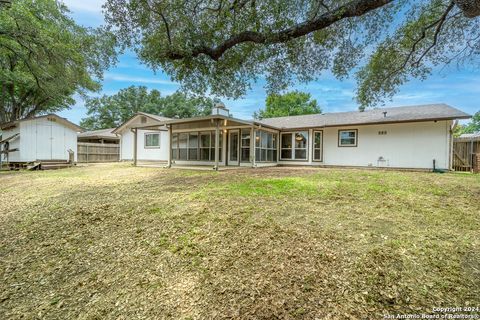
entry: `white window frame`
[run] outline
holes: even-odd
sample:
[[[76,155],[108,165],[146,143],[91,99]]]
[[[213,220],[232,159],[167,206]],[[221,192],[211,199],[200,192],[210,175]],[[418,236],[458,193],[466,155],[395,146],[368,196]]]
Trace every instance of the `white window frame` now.
[[[342,130],[338,130],[338,147],[357,147],[358,145],[358,129],[340,129]],[[355,133],[354,144],[342,144],[341,137],[342,132],[353,132]]]
[[[323,162],[323,139],[324,135],[323,130],[313,130],[312,145],[312,161],[317,162]],[[316,148],[315,145],[315,137],[316,133],[320,133],[321,135],[320,148]],[[320,151],[320,159],[315,159],[315,150],[316,150],[319,149]]]
[[[156,133],[148,132],[144,134],[144,148],[147,149],[156,149],[160,148],[161,144],[161,137],[160,133]],[[150,135],[158,135],[158,146],[154,145],[155,146],[147,146],[147,136]]]
[[[308,161],[309,157],[309,141],[310,137],[309,132],[308,130],[300,130],[296,131],[282,132],[280,135],[279,143],[280,151],[280,160],[291,161]],[[295,148],[295,138],[296,134],[301,132],[306,133],[306,137],[307,139],[305,148],[298,148],[298,150],[305,150],[306,156],[305,158],[297,159],[295,157],[295,152],[297,148]],[[283,136],[283,135],[287,135],[285,134],[291,134],[291,139],[292,139],[291,143],[292,147],[290,148],[283,148],[282,142]],[[282,155],[282,150],[291,150],[291,158],[283,158]]]

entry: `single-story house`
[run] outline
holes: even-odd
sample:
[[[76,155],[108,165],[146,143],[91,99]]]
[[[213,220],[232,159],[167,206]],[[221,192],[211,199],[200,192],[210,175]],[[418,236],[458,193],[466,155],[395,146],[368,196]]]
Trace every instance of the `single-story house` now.
[[[120,161],[134,161],[134,153],[139,161],[168,161],[169,150],[168,145],[169,141],[168,130],[166,126],[161,123],[172,119],[142,112],[139,112],[120,126],[112,131],[112,134],[117,134],[120,138]],[[135,129],[136,135],[133,132],[133,128],[143,126],[154,126],[150,129]]]
[[[111,132],[116,128],[110,128],[108,129],[104,129],[96,130],[81,132],[78,135],[78,142],[90,143],[111,144],[120,144],[120,137]]]
[[[122,135],[123,160],[133,158],[134,162],[145,160],[165,161],[166,165],[193,165],[212,166],[215,170],[222,166],[244,166],[253,167],[285,165],[333,166],[382,167],[420,169],[452,169],[452,130],[456,120],[470,118],[471,116],[446,104],[423,105],[374,109],[370,110],[282,117],[248,121],[231,117],[227,109],[222,105],[217,105],[210,116],[182,119],[170,119],[144,114],[137,115],[113,131]],[[157,133],[158,137],[150,136]]]
[[[74,155],[74,161],[77,161],[76,149],[77,151],[77,133],[83,131],[82,128],[66,119],[53,114],[46,115],[5,123],[0,125],[0,129],[2,132],[2,138],[0,142],[0,154],[2,162],[17,163],[26,163],[40,161],[47,161],[56,160],[69,161],[69,150],[73,151]]]

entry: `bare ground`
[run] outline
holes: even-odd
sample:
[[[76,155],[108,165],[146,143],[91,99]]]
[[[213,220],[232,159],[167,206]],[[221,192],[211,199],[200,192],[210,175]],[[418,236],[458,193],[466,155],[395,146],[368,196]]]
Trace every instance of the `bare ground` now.
[[[381,319],[386,314],[430,313],[433,307],[458,306],[480,306],[480,176],[461,174],[442,174],[361,170],[278,168],[216,172],[136,168],[126,164],[110,164],[46,172],[0,173],[0,319],[60,318],[65,319],[148,319]]]

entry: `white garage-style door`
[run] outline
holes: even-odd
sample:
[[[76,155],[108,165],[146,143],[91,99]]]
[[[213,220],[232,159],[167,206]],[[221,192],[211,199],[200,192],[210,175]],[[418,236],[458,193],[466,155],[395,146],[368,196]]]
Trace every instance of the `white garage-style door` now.
[[[64,127],[56,123],[52,122],[51,123],[45,122],[37,123],[36,130],[37,131],[36,138],[36,156],[37,160],[64,160],[68,159],[67,151],[65,148],[65,131]]]

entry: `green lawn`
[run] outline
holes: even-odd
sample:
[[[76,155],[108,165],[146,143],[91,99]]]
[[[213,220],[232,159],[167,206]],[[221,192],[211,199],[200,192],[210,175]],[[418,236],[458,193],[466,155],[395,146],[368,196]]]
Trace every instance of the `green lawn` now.
[[[431,312],[433,307],[480,306],[480,175],[446,174],[361,170],[279,168],[216,172],[132,167],[127,164],[110,164],[53,171],[0,173],[0,318],[129,319],[145,318],[190,319],[234,318],[239,319],[380,319],[386,314]]]

